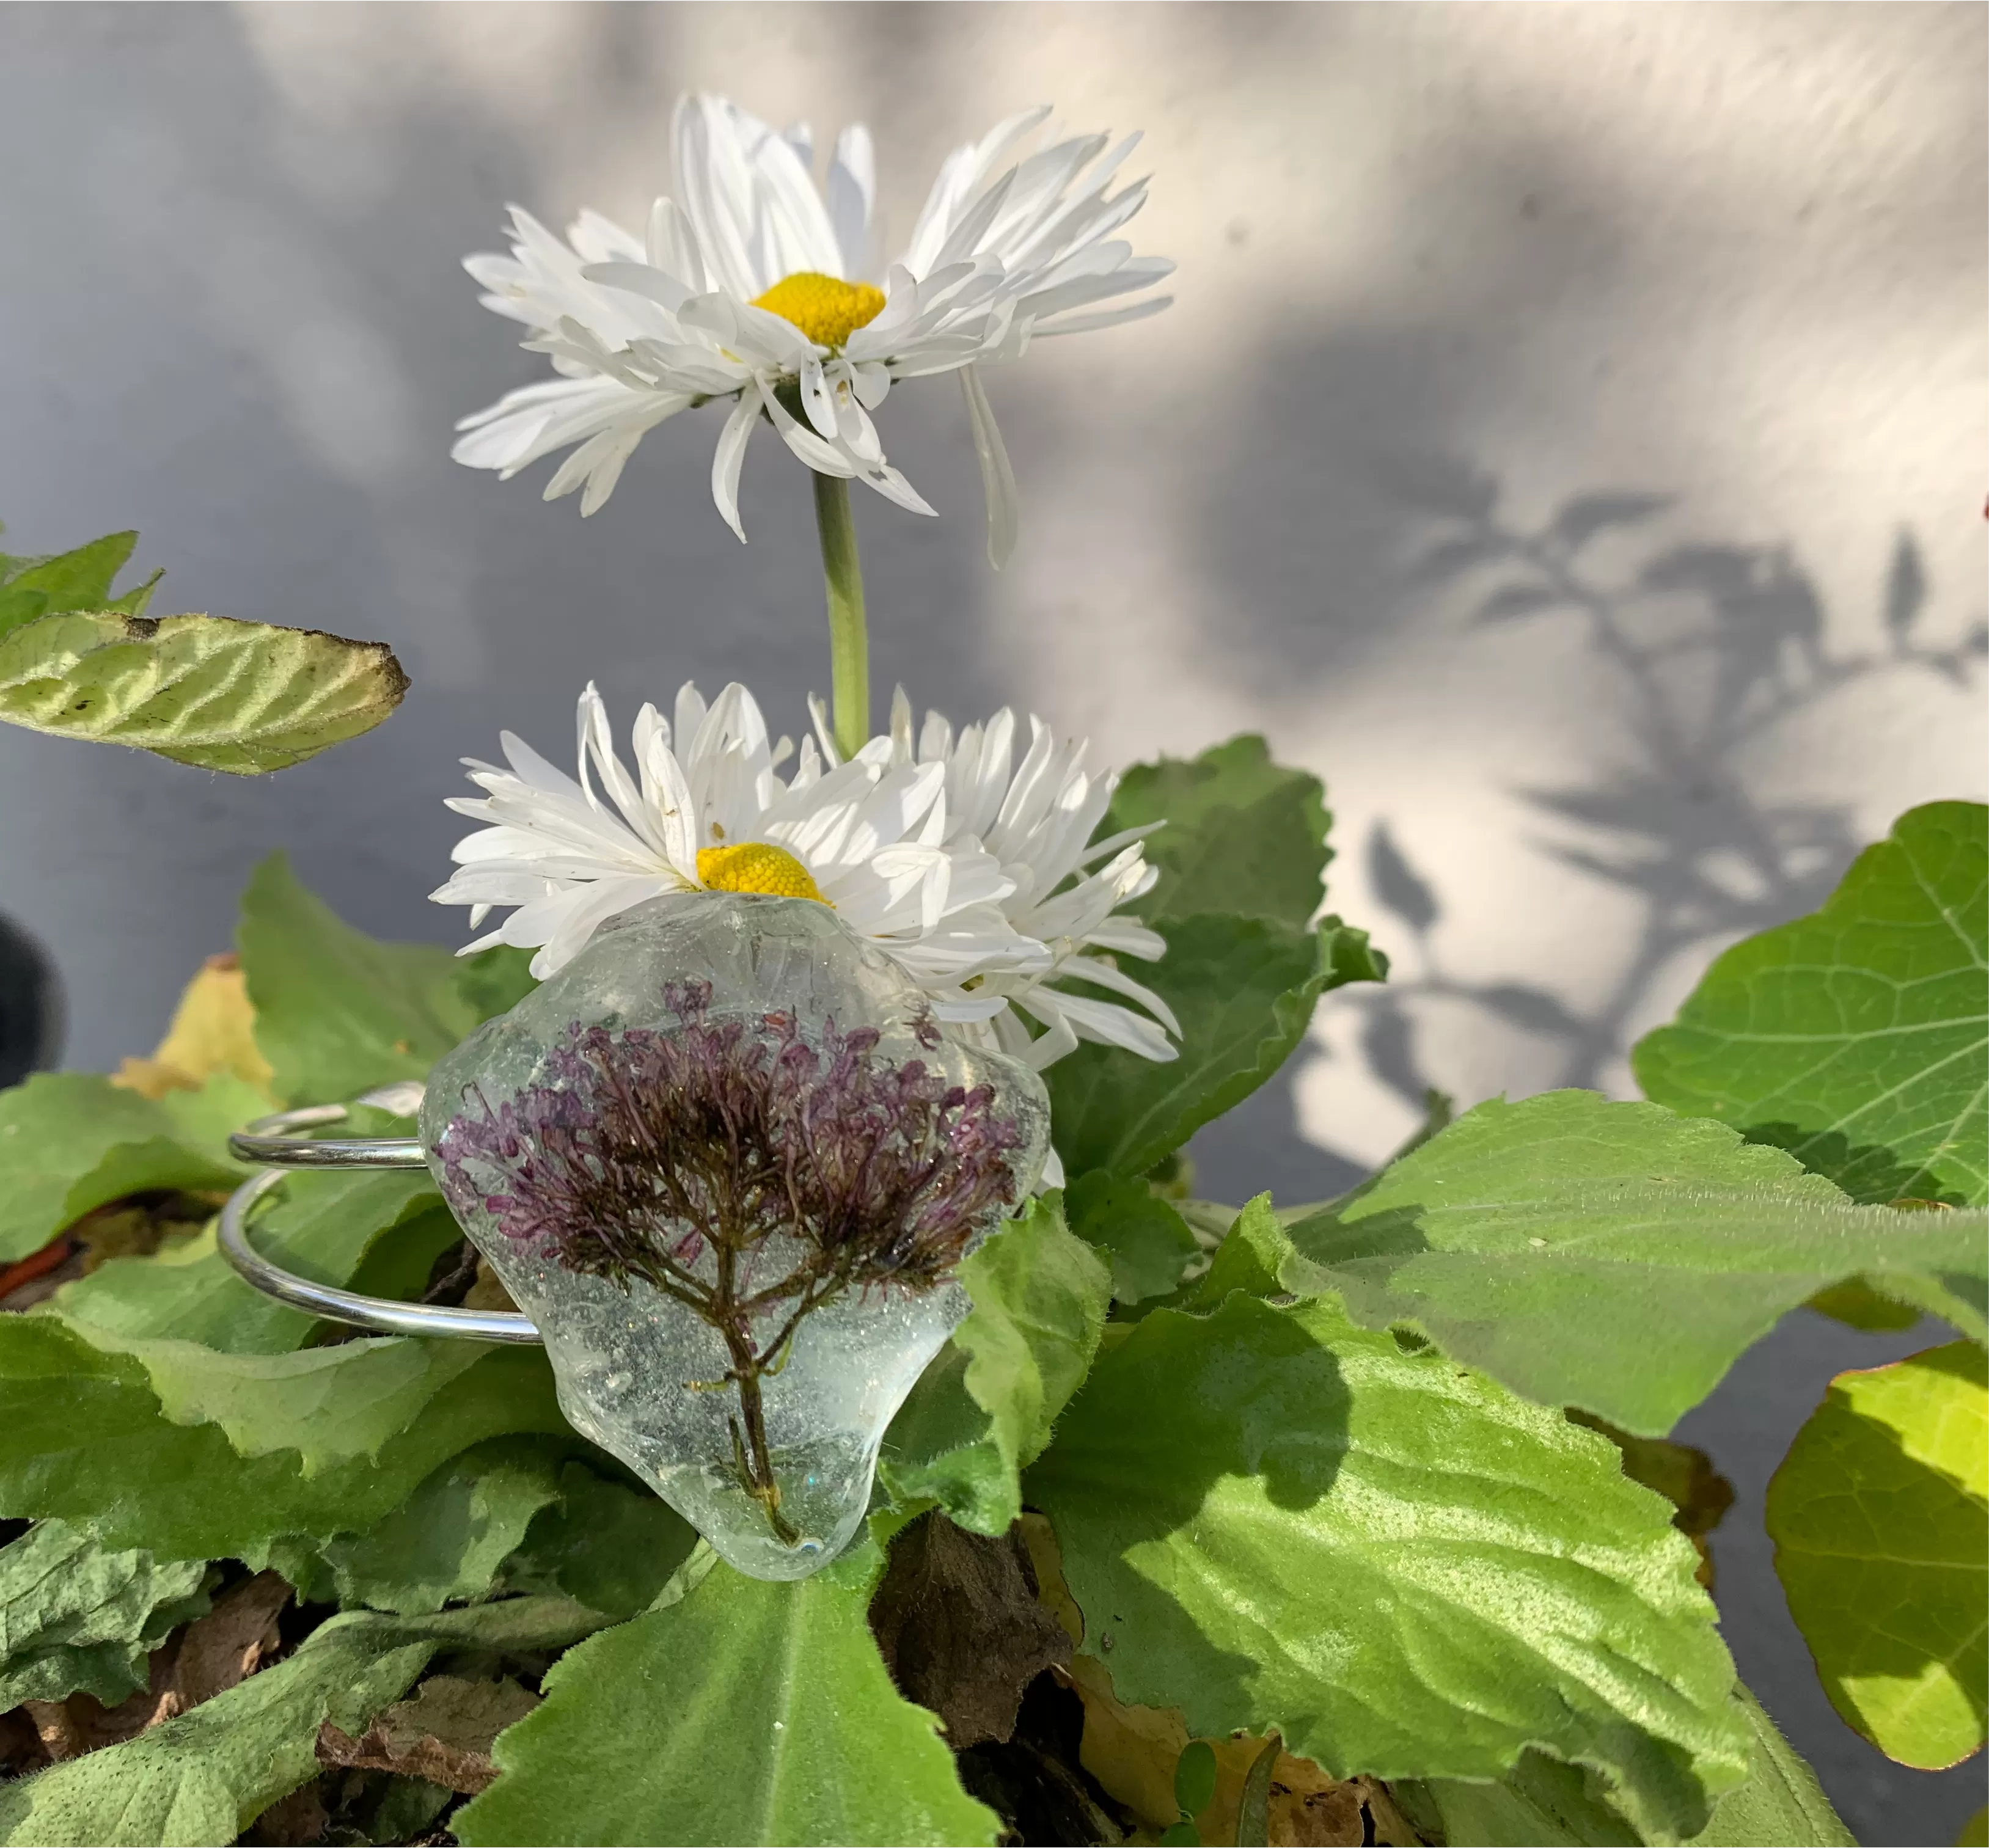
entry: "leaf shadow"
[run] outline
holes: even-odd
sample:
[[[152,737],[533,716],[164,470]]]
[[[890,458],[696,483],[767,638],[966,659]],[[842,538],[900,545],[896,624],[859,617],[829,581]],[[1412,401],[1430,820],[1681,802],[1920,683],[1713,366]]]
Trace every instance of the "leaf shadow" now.
[[[1438,455],[1388,459],[1374,469],[1374,486],[1399,502],[1425,534],[1403,571],[1407,584],[1455,597],[1469,627],[1550,621],[1571,626],[1612,698],[1620,726],[1584,779],[1513,790],[1542,824],[1533,849],[1627,898],[1636,916],[1628,951],[1594,999],[1576,1003],[1540,980],[1465,978],[1445,967],[1437,940],[1444,907],[1437,884],[1414,863],[1390,818],[1377,822],[1366,852],[1371,891],[1416,942],[1417,974],[1400,967],[1386,990],[1347,997],[1364,1012],[1361,1046],[1373,1076],[1415,1108],[1434,1085],[1421,1044],[1429,1000],[1452,1001],[1545,1043],[1551,1064],[1541,1086],[1603,1088],[1682,955],[1747,936],[1818,907],[1864,842],[1848,804],[1767,794],[1757,767],[1767,746],[1846,689],[1886,677],[1929,675],[1957,687],[1973,685],[1989,654],[1989,623],[1977,619],[1947,642],[1927,638],[1933,592],[1919,540],[1903,527],[1869,616],[1869,642],[1845,641],[1814,576],[1789,548],[1669,533],[1672,495],[1615,486],[1573,492],[1542,521],[1524,523],[1504,510],[1497,478],[1469,460]],[[1875,1187],[1904,1163],[1840,1151]]]

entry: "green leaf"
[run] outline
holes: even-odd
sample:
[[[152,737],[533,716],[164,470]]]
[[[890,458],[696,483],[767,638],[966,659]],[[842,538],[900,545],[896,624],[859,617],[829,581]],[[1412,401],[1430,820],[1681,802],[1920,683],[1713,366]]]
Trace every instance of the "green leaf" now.
[[[0,1094],[0,1262],[24,1257],[93,1208],[137,1192],[158,1190],[227,1191],[239,1183],[245,1173],[225,1156],[225,1132],[267,1108],[251,1088],[231,1078],[217,1078],[199,1093],[175,1092],[154,1102],[92,1075],[42,1073]]]
[[[998,1819],[963,1791],[934,1718],[896,1693],[870,1633],[866,1611],[883,1555],[867,1542],[856,1557],[798,1582],[762,1582],[719,1565],[682,1599],[600,1634],[567,1653],[544,1677],[543,1704],[496,1740],[500,1781],[454,1817],[452,1829],[470,1848],[503,1843],[991,1843]]]
[[[1406,1353],[1389,1335],[1356,1328],[1330,1300],[1279,1307],[1237,1292],[1208,1318],[1157,1309],[1103,1352],[1025,1487],[1054,1525],[1066,1579],[1125,1701],[1181,1708],[1192,1736],[1277,1728],[1289,1749],[1337,1775],[1496,1779],[1512,1772],[1528,1746],[1599,1772],[1615,1800],[1648,1836],[1690,1834],[1705,1825],[1709,1797],[1743,1775],[1746,1738],[1729,1700],[1733,1674],[1689,1542],[1671,1525],[1669,1504],[1622,1477],[1614,1446],[1431,1349]]]
[[[1068,1174],[1100,1169],[1142,1173],[1186,1142],[1199,1126],[1228,1111],[1275,1075],[1303,1037],[1320,995],[1350,981],[1384,980],[1387,959],[1369,948],[1366,935],[1329,916],[1313,932],[1275,919],[1204,914],[1166,922],[1167,955],[1141,976],[1173,1007],[1182,1028],[1179,1058],[1161,1064],[1139,1060],[1116,1048],[1085,1044],[1045,1073],[1052,1100],[1055,1142]]]
[[[1989,1358],[1973,1342],[1956,1342],[1887,1366],[1838,1375],[1769,1484],[1765,1512],[1777,1572],[1831,1700],[1845,1720],[1894,1759],[1921,1769],[1944,1768],[1984,1745],[1985,1686],[1989,1674]]]
[[[1283,1223],[1272,1207],[1271,1194],[1266,1192],[1246,1203],[1216,1249],[1209,1269],[1198,1282],[1188,1307],[1212,1309],[1235,1290],[1259,1297],[1276,1295],[1284,1288],[1279,1272],[1294,1251]]]
[[[1384,1173],[1357,1198],[1287,1228],[1296,1253],[1280,1272],[1288,1290],[1339,1291],[1356,1318],[1374,1325],[1410,1322],[1449,1352],[1543,1403],[1576,1405],[1638,1435],[1659,1436],[1710,1392],[1739,1355],[1789,1310],[1827,1284],[1856,1275],[1889,1298],[1913,1301],[1979,1335],[1989,1294],[1989,1244],[1979,1213],[1903,1213],[1855,1204],[1780,1150],[1748,1145],[1720,1124],[1579,1092],[1555,1092],[1516,1103],[1483,1103]]]
[[[1596,1774],[1528,1752],[1512,1776],[1491,1784],[1438,1780],[1394,1786],[1395,1796],[1412,1820],[1428,1816],[1425,1833],[1482,1848],[1611,1848],[1642,1840],[1610,1806]],[[1733,1701],[1750,1737],[1750,1775],[1718,1797],[1704,1831],[1689,1839],[1694,1848],[1855,1848],[1855,1840],[1828,1803],[1811,1768],[1787,1745],[1744,1684],[1736,1684]]]
[[[1647,1095],[1680,1112],[1710,1116],[1791,1152],[1862,1201],[1924,1196],[1979,1206],[1989,1200],[1989,807],[1950,801],[1914,808],[1900,818],[1889,839],[1865,851],[1821,911],[1740,943],[1716,960],[1674,1023],[1647,1036],[1635,1049],[1632,1067]]]
[[[314,1318],[285,1307],[246,1284],[220,1254],[211,1228],[147,1257],[117,1257],[58,1291],[51,1306],[71,1323],[103,1333],[112,1348],[124,1341],[170,1337],[237,1354],[285,1354],[300,1348],[320,1325]],[[374,1246],[384,1240],[412,1251],[418,1279],[424,1281],[439,1250],[456,1243],[462,1234],[425,1172],[302,1173],[289,1176],[275,1203],[255,1221],[255,1246],[273,1261],[314,1281],[344,1286]]]
[[[1790,1746],[1745,1684],[1737,1684],[1734,1697],[1748,1724],[1751,1741],[1749,1779],[1720,1797],[1707,1828],[1692,1842],[1705,1848],[1855,1848],[1856,1839],[1835,1812],[1809,1765]]]
[[[1201,1251],[1193,1234],[1175,1208],[1157,1195],[1144,1179],[1099,1171],[1082,1176],[1066,1190],[1066,1210],[1072,1231],[1106,1254],[1111,1265],[1113,1298],[1128,1304],[1172,1293],[1180,1284],[1184,1271]]]
[[[38,558],[0,558],[0,636],[51,611],[100,609],[110,602],[112,583],[128,559],[138,536],[135,530],[108,535],[64,554]]]
[[[198,768],[249,776],[283,769],[380,724],[400,702],[408,682],[388,648],[324,634],[195,614],[155,618],[105,611],[46,615],[0,633],[0,718],[43,733],[141,748]]]
[[[524,1540],[536,1515],[557,1501],[566,1450],[544,1439],[495,1439],[451,1459],[421,1484],[404,1504],[364,1533],[341,1535],[322,1543],[296,1542],[272,1552],[273,1562],[313,1597],[406,1615],[437,1611],[451,1602],[482,1598],[490,1592],[500,1567]]]
[[[456,959],[438,946],[381,943],[348,926],[297,882],[280,852],[261,862],[244,895],[237,940],[256,1018],[256,1044],[273,1069],[276,1090],[288,1103],[341,1102],[395,1080],[424,1078],[432,1063],[466,1037],[480,1017],[459,987]]]
[[[438,1465],[483,1439],[511,1433],[537,1432],[580,1444],[560,1415],[544,1352],[524,1347],[475,1352],[473,1363],[419,1406],[420,1415],[370,1457],[362,1454],[306,1476],[294,1450],[241,1457],[218,1423],[175,1424],[166,1417],[144,1367],[134,1357],[101,1351],[54,1315],[0,1315],[0,1515],[87,1521],[109,1546],[146,1548],[161,1558],[252,1557],[276,1535],[364,1529],[400,1504]]]
[[[1166,824],[1146,841],[1146,857],[1161,874],[1153,890],[1133,907],[1149,924],[1205,913],[1228,913],[1278,920],[1303,929],[1321,903],[1323,870],[1331,855],[1324,843],[1330,821],[1316,777],[1272,763],[1262,739],[1246,734],[1206,750],[1192,761],[1162,758],[1157,764],[1134,766],[1123,774],[1101,834],[1158,821]]]
[[[357,1613],[336,1616],[308,1636],[292,1656],[211,1700],[122,1744],[101,1749],[0,1789],[0,1840],[12,1848],[90,1842],[117,1848],[188,1848],[234,1840],[263,1809],[317,1774],[317,1738],[324,1722],[355,1735],[412,1684],[436,1650],[445,1646],[531,1651],[564,1646],[598,1626],[598,1617],[561,1600],[528,1599],[409,1620]]]
[[[1001,1227],[961,1266],[960,1279],[974,1306],[939,1359],[921,1379],[887,1433],[879,1472],[889,1492],[902,1504],[933,1498],[960,1524],[991,1535],[1005,1533],[1021,1509],[1018,1471],[1046,1447],[1054,1422],[1083,1379],[1100,1342],[1110,1300],[1110,1274],[1096,1253],[1066,1227],[1058,1195],[1039,1197],[1026,1215]]]
[[[561,1594],[616,1620],[626,1620],[650,1607],[697,1545],[697,1535],[669,1505],[646,1490],[607,1479],[583,1463],[568,1462],[559,1477],[557,1498],[535,1517],[520,1548],[504,1565],[502,1582],[507,1590]]]
[[[42,1521],[0,1550],[0,1711],[29,1699],[56,1701],[80,1691],[112,1706],[147,1685],[147,1655],[175,1626],[206,1612],[205,1561],[156,1562],[144,1551],[107,1549],[86,1532],[60,1521]]]
[[[457,961],[456,980],[459,990],[478,1022],[508,1011],[538,985],[528,970],[534,951],[500,944]]]

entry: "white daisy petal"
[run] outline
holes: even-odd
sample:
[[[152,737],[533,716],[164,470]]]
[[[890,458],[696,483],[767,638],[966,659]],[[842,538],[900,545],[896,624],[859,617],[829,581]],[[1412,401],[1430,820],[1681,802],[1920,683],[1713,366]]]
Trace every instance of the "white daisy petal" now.
[[[527,348],[551,357],[559,377],[510,393],[459,423],[454,459],[509,476],[557,452],[570,452],[544,490],[549,499],[578,491],[583,516],[603,506],[645,434],[684,408],[737,394],[713,455],[713,501],[734,533],[745,536],[737,499],[740,458],[754,418],[764,411],[795,456],[817,473],[859,480],[907,511],[934,511],[889,459],[872,416],[894,381],[959,371],[988,502],[989,556],[998,568],[1012,550],[1018,526],[1015,482],[980,375],[983,367],[1019,359],[1035,333],[1076,333],[1140,318],[1167,305],[1147,292],[1173,268],[1113,236],[1144,205],[1145,181],[1112,187],[1138,137],[1071,136],[1018,160],[1015,153],[1048,117],[1043,107],[1019,112],[947,157],[904,252],[876,289],[876,154],[866,128],[846,127],[836,138],[822,192],[811,176],[815,141],[805,124],[781,132],[721,96],[686,96],[672,115],[673,195],[655,201],[640,239],[592,211],[581,212],[562,239],[520,208],[510,212],[510,252],[466,259],[486,306],[523,326]]]

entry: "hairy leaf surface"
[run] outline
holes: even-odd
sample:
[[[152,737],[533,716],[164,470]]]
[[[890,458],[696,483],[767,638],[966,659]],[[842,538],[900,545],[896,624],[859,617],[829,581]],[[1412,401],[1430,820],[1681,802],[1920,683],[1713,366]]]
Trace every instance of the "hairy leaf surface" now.
[[[1611,1102],[1587,1092],[1555,1092],[1513,1104],[1493,1100],[1468,1113],[1344,1205],[1288,1228],[1296,1254],[1281,1271],[1288,1289],[1339,1291],[1356,1318],[1372,1325],[1411,1322],[1450,1352],[1544,1403],[1577,1405],[1635,1433],[1659,1437],[1710,1392],[1740,1354],[1789,1310],[1827,1284],[1856,1275],[1885,1295],[1932,1311],[1979,1337],[1989,1296],[1989,1240],[1981,1213],[1903,1213],[1855,1204],[1780,1150],[1744,1144],[1734,1130],[1644,1103]]]
[[[556,1650],[598,1627],[599,1617],[561,1599],[525,1599],[409,1620],[355,1613],[335,1616],[309,1636],[291,1657],[214,1698],[125,1742],[93,1752],[0,1789],[0,1840],[13,1848],[89,1842],[116,1848],[191,1848],[234,1840],[263,1809],[317,1774],[318,1729],[324,1721],[356,1734],[415,1679],[438,1647]]]
[[[29,1699],[56,1701],[75,1691],[87,1692],[108,1706],[146,1686],[148,1653],[176,1626],[206,1612],[204,1560],[156,1562],[144,1551],[108,1549],[80,1528],[54,1520],[39,1523],[0,1550],[0,1711]]]
[[[868,1626],[866,1609],[883,1556],[867,1542],[855,1555],[808,1579],[780,1584],[751,1579],[720,1564],[683,1599],[606,1631],[568,1653],[545,1677],[544,1704],[496,1740],[500,1781],[453,1819],[454,1832],[470,1848],[504,1843],[991,1843],[997,1838],[997,1818],[963,1791],[933,1715],[905,1701],[893,1687]]]
[[[1656,1030],[1635,1048],[1632,1065],[1647,1095],[1680,1112],[1710,1116],[1791,1152],[1860,1201],[1924,1196],[1979,1206],[1989,1200],[1989,807],[1947,801],[1913,809],[1899,818],[1889,838],[1862,853],[1822,910],[1739,943],[1716,959],[1673,1024]]]
[[[1141,1173],[1185,1142],[1198,1128],[1233,1107],[1275,1075],[1302,1039],[1320,994],[1352,981],[1384,980],[1387,959],[1369,947],[1367,936],[1329,916],[1313,932],[1276,919],[1208,914],[1166,919],[1161,929],[1168,949],[1161,961],[1137,972],[1174,1009],[1182,1030],[1178,1058],[1161,1064],[1140,1060],[1117,1049],[1086,1044],[1055,1064],[1045,1075],[1052,1101],[1055,1142],[1069,1175],[1101,1168]]]
[[[1926,1352],[1890,1366],[1838,1375],[1770,1482],[1765,1513],[1778,1573],[1831,1700],[1845,1721],[1895,1759],[1922,1769],[1944,1768],[1984,1745],[1985,1684],[1989,1684],[1989,1365],[1981,1347],[1964,1341]]]
[[[933,1498],[960,1524],[987,1535],[1003,1534],[1021,1510],[1019,1471],[1046,1446],[1054,1422],[1083,1379],[1099,1342],[1111,1298],[1110,1273],[1096,1252],[1066,1227],[1057,1195],[1039,1197],[1027,1215],[1003,1227],[961,1266],[960,1279],[975,1306],[917,1385],[887,1433],[879,1471],[888,1490],[901,1505]]]
[[[1648,1834],[1689,1835],[1705,1825],[1710,1797],[1744,1774],[1746,1736],[1729,1699],[1733,1675],[1688,1542],[1671,1526],[1669,1504],[1622,1477],[1614,1446],[1431,1349],[1406,1353],[1391,1335],[1355,1327],[1327,1300],[1279,1307],[1238,1292],[1207,1318],[1157,1309],[1103,1353],[1026,1488],[1055,1525],[1066,1578],[1121,1700],[1183,1709],[1191,1736],[1278,1728],[1288,1748],[1334,1774],[1497,1779],[1531,1746],[1597,1770],[1622,1809]]]

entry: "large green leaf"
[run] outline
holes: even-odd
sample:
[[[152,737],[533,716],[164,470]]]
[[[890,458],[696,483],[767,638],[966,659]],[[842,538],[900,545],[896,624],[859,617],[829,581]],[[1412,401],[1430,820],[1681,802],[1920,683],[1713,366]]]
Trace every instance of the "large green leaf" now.
[[[1002,1227],[961,1265],[961,1280],[974,1306],[939,1359],[921,1379],[887,1433],[879,1474],[900,1504],[934,1498],[961,1524],[989,1535],[1005,1533],[1021,1509],[1018,1471],[1046,1446],[1054,1422],[1083,1379],[1100,1342],[1111,1296],[1110,1273],[1095,1251],[1066,1227],[1058,1195],[1039,1197],[1027,1214]]]
[[[169,1338],[238,1354],[286,1354],[301,1347],[319,1324],[315,1318],[283,1306],[246,1284],[220,1254],[211,1228],[149,1256],[115,1257],[58,1291],[52,1306],[69,1322],[100,1332],[109,1346],[128,1340]],[[344,1285],[378,1241],[412,1251],[412,1268],[424,1280],[438,1251],[459,1241],[461,1232],[424,1171],[302,1173],[289,1176],[276,1203],[256,1221],[256,1247],[273,1261],[315,1281]]]
[[[273,1069],[277,1093],[290,1102],[342,1102],[395,1080],[424,1078],[434,1061],[467,1037],[482,1017],[459,985],[463,966],[439,946],[381,943],[350,927],[297,882],[280,852],[259,865],[243,897],[237,941],[256,1016],[256,1044]]]
[[[148,1653],[178,1625],[206,1611],[205,1561],[156,1562],[144,1551],[107,1549],[84,1531],[59,1521],[39,1522],[0,1551],[0,1711],[28,1699],[58,1700],[81,1691],[111,1706],[147,1685]]]
[[[1957,1342],[1885,1367],[1838,1375],[1770,1483],[1765,1512],[1779,1576],[1832,1703],[1846,1721],[1896,1760],[1921,1768],[1943,1768],[1981,1749],[1984,1740],[1985,1684],[1989,1684],[1989,1361],[1975,1343]]]
[[[229,1159],[224,1143],[227,1132],[267,1108],[251,1087],[231,1077],[215,1078],[198,1092],[175,1092],[155,1101],[90,1074],[42,1074],[0,1093],[0,1262],[25,1256],[93,1208],[137,1192],[161,1190],[228,1190],[239,1183],[245,1172]]]
[[[544,1704],[497,1739],[498,1783],[455,1816],[451,1828],[471,1848],[504,1843],[991,1843],[998,1819],[963,1791],[934,1717],[897,1694],[869,1631],[866,1609],[883,1558],[867,1541],[854,1556],[799,1582],[757,1582],[719,1565],[683,1599],[603,1633],[566,1654],[545,1677]]]
[[[1647,1095],[1680,1112],[1710,1116],[1789,1151],[1862,1201],[1933,1196],[1977,1206],[1989,1200],[1989,807],[1950,801],[1913,809],[1899,819],[1889,838],[1865,851],[1821,911],[1739,943],[1716,960],[1674,1023],[1647,1036],[1634,1051],[1633,1067]]]
[[[50,734],[137,747],[198,768],[249,776],[285,768],[380,724],[400,702],[408,681],[386,645],[205,614],[177,614],[161,619],[100,611],[42,616],[0,633],[0,719]]]
[[[190,1848],[234,1840],[264,1809],[317,1774],[317,1741],[324,1722],[355,1735],[412,1684],[439,1647],[526,1651],[561,1648],[598,1627],[599,1617],[562,1599],[527,1599],[410,1620],[354,1613],[335,1616],[313,1633],[290,1657],[214,1698],[127,1741],[69,1762],[0,1789],[0,1841],[13,1848],[88,1842],[119,1848]]]
[[[1345,1203],[1288,1228],[1296,1254],[1280,1271],[1289,1290],[1340,1291],[1355,1318],[1373,1325],[1411,1322],[1449,1352],[1543,1403],[1578,1406],[1639,1435],[1660,1436],[1712,1390],[1736,1359],[1785,1313],[1825,1285],[1857,1275],[1883,1295],[1945,1315],[1965,1332],[1981,1335],[1989,1285],[1989,1241],[1978,1212],[1906,1213],[1855,1204],[1779,1149],[1747,1145],[1733,1130],[1645,1103],[1611,1102],[1589,1092],[1562,1092],[1480,1105],[1381,1175],[1372,1186]]]
[[[490,1592],[501,1566],[524,1539],[535,1516],[558,1500],[565,1448],[547,1440],[512,1437],[492,1440],[451,1459],[422,1483],[403,1504],[364,1533],[339,1535],[320,1542],[294,1541],[272,1549],[272,1563],[313,1599],[409,1615],[439,1610],[449,1603],[483,1598]]]
[[[51,612],[118,608],[133,615],[142,614],[150,585],[114,604],[110,592],[115,577],[129,558],[138,536],[135,530],[110,534],[64,554],[36,557],[0,556],[0,636]]]
[[[488,1351],[418,1406],[419,1416],[369,1457],[363,1453],[306,1476],[294,1450],[245,1457],[235,1451],[219,1423],[174,1423],[165,1415],[144,1366],[134,1357],[101,1351],[57,1317],[39,1314],[0,1317],[0,1515],[86,1520],[108,1545],[146,1548],[162,1558],[252,1557],[274,1535],[364,1529],[384,1517],[440,1464],[486,1437],[534,1431],[580,1443],[560,1416],[544,1352],[525,1347]]]
[[[507,1590],[561,1594],[618,1620],[633,1616],[651,1606],[698,1544],[695,1531],[653,1493],[604,1476],[585,1463],[568,1462],[559,1477],[557,1499],[535,1517],[522,1543],[503,1568],[502,1585]]]
[[[1192,760],[1165,759],[1124,772],[1101,833],[1158,821],[1166,824],[1147,838],[1145,855],[1161,875],[1154,888],[1134,908],[1148,922],[1223,912],[1275,919],[1303,928],[1320,905],[1323,870],[1330,856],[1324,842],[1330,821],[1316,777],[1273,763],[1262,738],[1245,734],[1208,750]]]
[[[1608,1803],[1596,1774],[1528,1752],[1512,1776],[1490,1784],[1438,1780],[1394,1785],[1398,1801],[1436,1838],[1480,1848],[1614,1848],[1642,1840]],[[1750,1736],[1750,1775],[1718,1797],[1705,1829],[1689,1839],[1693,1848],[1855,1848],[1855,1840],[1831,1806],[1810,1766],[1787,1745],[1744,1684],[1737,1684],[1733,1700]]]
[[[1164,1064],[1141,1061],[1113,1048],[1083,1044],[1045,1074],[1052,1102],[1055,1142],[1069,1175],[1100,1168],[1140,1173],[1186,1142],[1198,1128],[1233,1107],[1273,1075],[1301,1041],[1320,994],[1352,981],[1384,980],[1387,959],[1370,948],[1366,935],[1329,916],[1313,932],[1276,919],[1219,914],[1167,919],[1162,929],[1167,953],[1142,976],[1171,1006],[1182,1027],[1179,1058]]]
[[[1128,1304],[1171,1294],[1180,1285],[1184,1271],[1201,1251],[1193,1233],[1175,1207],[1158,1196],[1144,1178],[1101,1170],[1078,1178],[1066,1190],[1066,1208],[1072,1230],[1106,1255],[1111,1267],[1113,1298]]]
[[[1617,1804],[1647,1836],[1688,1836],[1705,1826],[1710,1797],[1744,1774],[1747,1739],[1729,1699],[1733,1675],[1689,1543],[1671,1525],[1669,1504],[1623,1477],[1614,1445],[1440,1354],[1352,1325],[1330,1300],[1278,1306],[1238,1291],[1207,1318],[1157,1309],[1103,1353],[1025,1487],[1055,1527],[1066,1578],[1122,1700],[1183,1709],[1191,1736],[1278,1728],[1289,1748],[1338,1775],[1497,1779],[1513,1771],[1529,1746],[1599,1772]]]

